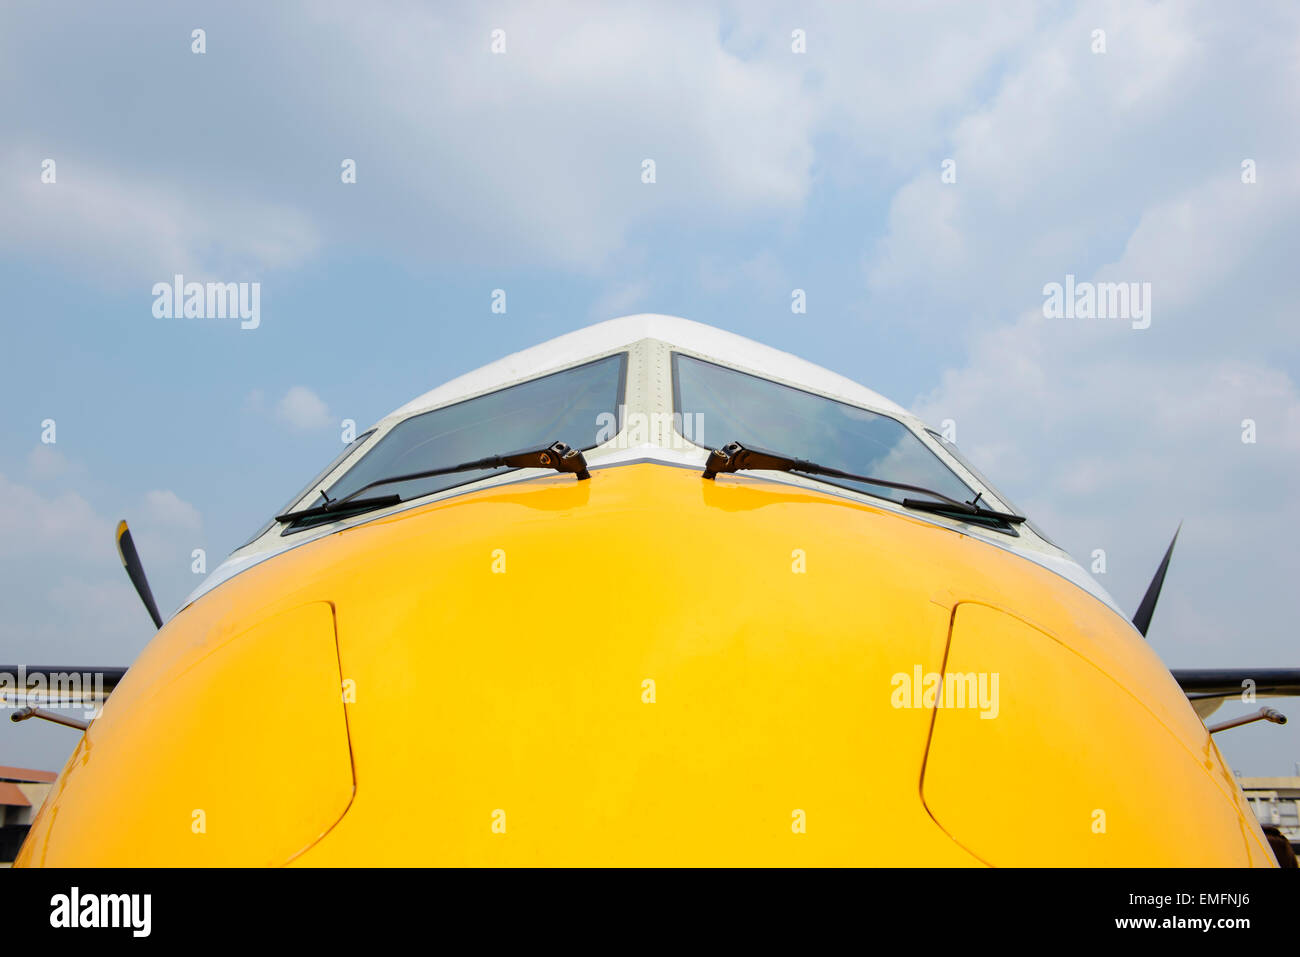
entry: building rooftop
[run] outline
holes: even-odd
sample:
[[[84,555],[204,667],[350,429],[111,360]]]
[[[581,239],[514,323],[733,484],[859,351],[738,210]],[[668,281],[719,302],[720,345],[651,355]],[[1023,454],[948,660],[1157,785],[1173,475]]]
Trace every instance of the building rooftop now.
[[[57,777],[56,772],[38,770],[0,765],[0,781],[32,783],[53,783]]]

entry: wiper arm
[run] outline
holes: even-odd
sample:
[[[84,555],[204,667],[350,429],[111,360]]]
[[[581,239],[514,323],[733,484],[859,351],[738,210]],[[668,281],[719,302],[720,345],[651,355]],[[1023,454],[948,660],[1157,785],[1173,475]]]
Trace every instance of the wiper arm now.
[[[560,472],[575,474],[579,481],[589,479],[586,460],[581,451],[558,441],[543,449],[521,451],[488,457],[451,466],[383,478],[367,484],[340,498],[331,500],[321,491],[326,500],[323,504],[275,516],[277,522],[286,522],[348,511],[376,509],[403,501],[397,494],[357,498],[362,493],[374,488],[414,480],[463,472],[499,468],[550,468]]]
[[[950,513],[1017,524],[1026,521],[1025,517],[986,508],[977,504],[979,496],[971,503],[959,501],[937,491],[919,486],[850,473],[830,467],[764,450],[745,447],[736,441],[718,450],[711,451],[703,473],[704,479],[714,479],[717,474],[738,472],[744,470],[769,470],[845,479],[903,491],[911,491],[931,496],[934,501],[905,498],[902,503],[906,508],[943,513]]]

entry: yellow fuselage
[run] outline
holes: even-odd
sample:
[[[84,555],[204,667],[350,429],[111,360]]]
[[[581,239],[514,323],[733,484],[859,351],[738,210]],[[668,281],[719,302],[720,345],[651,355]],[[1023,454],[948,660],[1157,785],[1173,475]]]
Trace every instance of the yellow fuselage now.
[[[1273,865],[1268,846],[1222,758],[1172,677],[1132,627],[1096,598],[1040,565],[950,528],[837,496],[746,476],[704,481],[696,471],[646,463],[595,470],[588,482],[553,476],[471,492],[331,534],[258,564],[203,596],[170,621],[137,661],[75,750],[18,857],[24,865],[391,865]]]

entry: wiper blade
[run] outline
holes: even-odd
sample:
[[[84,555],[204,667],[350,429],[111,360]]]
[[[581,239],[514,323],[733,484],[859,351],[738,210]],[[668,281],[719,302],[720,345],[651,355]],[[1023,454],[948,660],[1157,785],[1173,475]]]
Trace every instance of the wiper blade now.
[[[463,472],[500,468],[550,468],[560,472],[575,474],[579,481],[589,479],[586,460],[581,451],[558,441],[543,449],[525,450],[488,457],[451,466],[383,478],[367,484],[340,498],[331,500],[321,491],[326,500],[323,504],[277,516],[276,521],[285,522],[356,510],[366,510],[383,507],[403,501],[397,494],[357,498],[362,493],[374,488],[420,479]]]
[[[904,498],[902,505],[915,510],[928,511],[942,514],[953,513],[980,518],[1000,520],[1012,524],[1019,524],[1027,521],[1026,517],[999,511],[968,503],[958,503],[954,504],[950,501],[940,502]],[[932,491],[927,494],[937,494]]]
[[[704,479],[714,479],[717,474],[738,472],[744,470],[769,470],[845,479],[903,491],[911,491],[931,496],[934,501],[905,498],[902,503],[906,508],[987,519],[994,519],[1013,524],[1025,522],[1025,517],[986,508],[977,504],[979,496],[971,503],[959,501],[937,491],[919,486],[850,473],[834,468],[760,449],[746,447],[734,441],[720,449],[711,451],[703,473]]]
[[[328,500],[321,505],[302,509],[276,516],[276,522],[286,522],[317,517],[339,513],[355,514],[399,503],[401,499],[399,495],[391,494],[364,498],[348,499],[345,503],[342,499]],[[325,494],[322,489],[321,494]]]

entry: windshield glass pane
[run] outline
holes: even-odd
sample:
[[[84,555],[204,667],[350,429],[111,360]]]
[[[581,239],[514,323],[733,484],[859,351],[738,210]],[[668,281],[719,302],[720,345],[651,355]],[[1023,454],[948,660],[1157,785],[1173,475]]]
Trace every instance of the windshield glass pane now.
[[[493,455],[544,447],[558,440],[585,451],[595,447],[602,415],[617,415],[622,395],[626,354],[622,353],[409,418],[398,424],[328,490],[330,499],[346,496],[372,482],[392,476],[449,466]],[[373,495],[399,494],[403,501],[479,480],[502,470],[490,469],[419,479],[375,488]],[[289,527],[295,529],[336,520],[333,516],[295,521]],[[318,496],[312,505],[324,501]]]
[[[849,472],[930,488],[959,501],[970,501],[974,494],[911,430],[893,418],[681,354],[673,354],[676,412],[695,416],[692,441],[712,450],[734,441]],[[846,479],[817,479],[898,502],[919,495]]]

